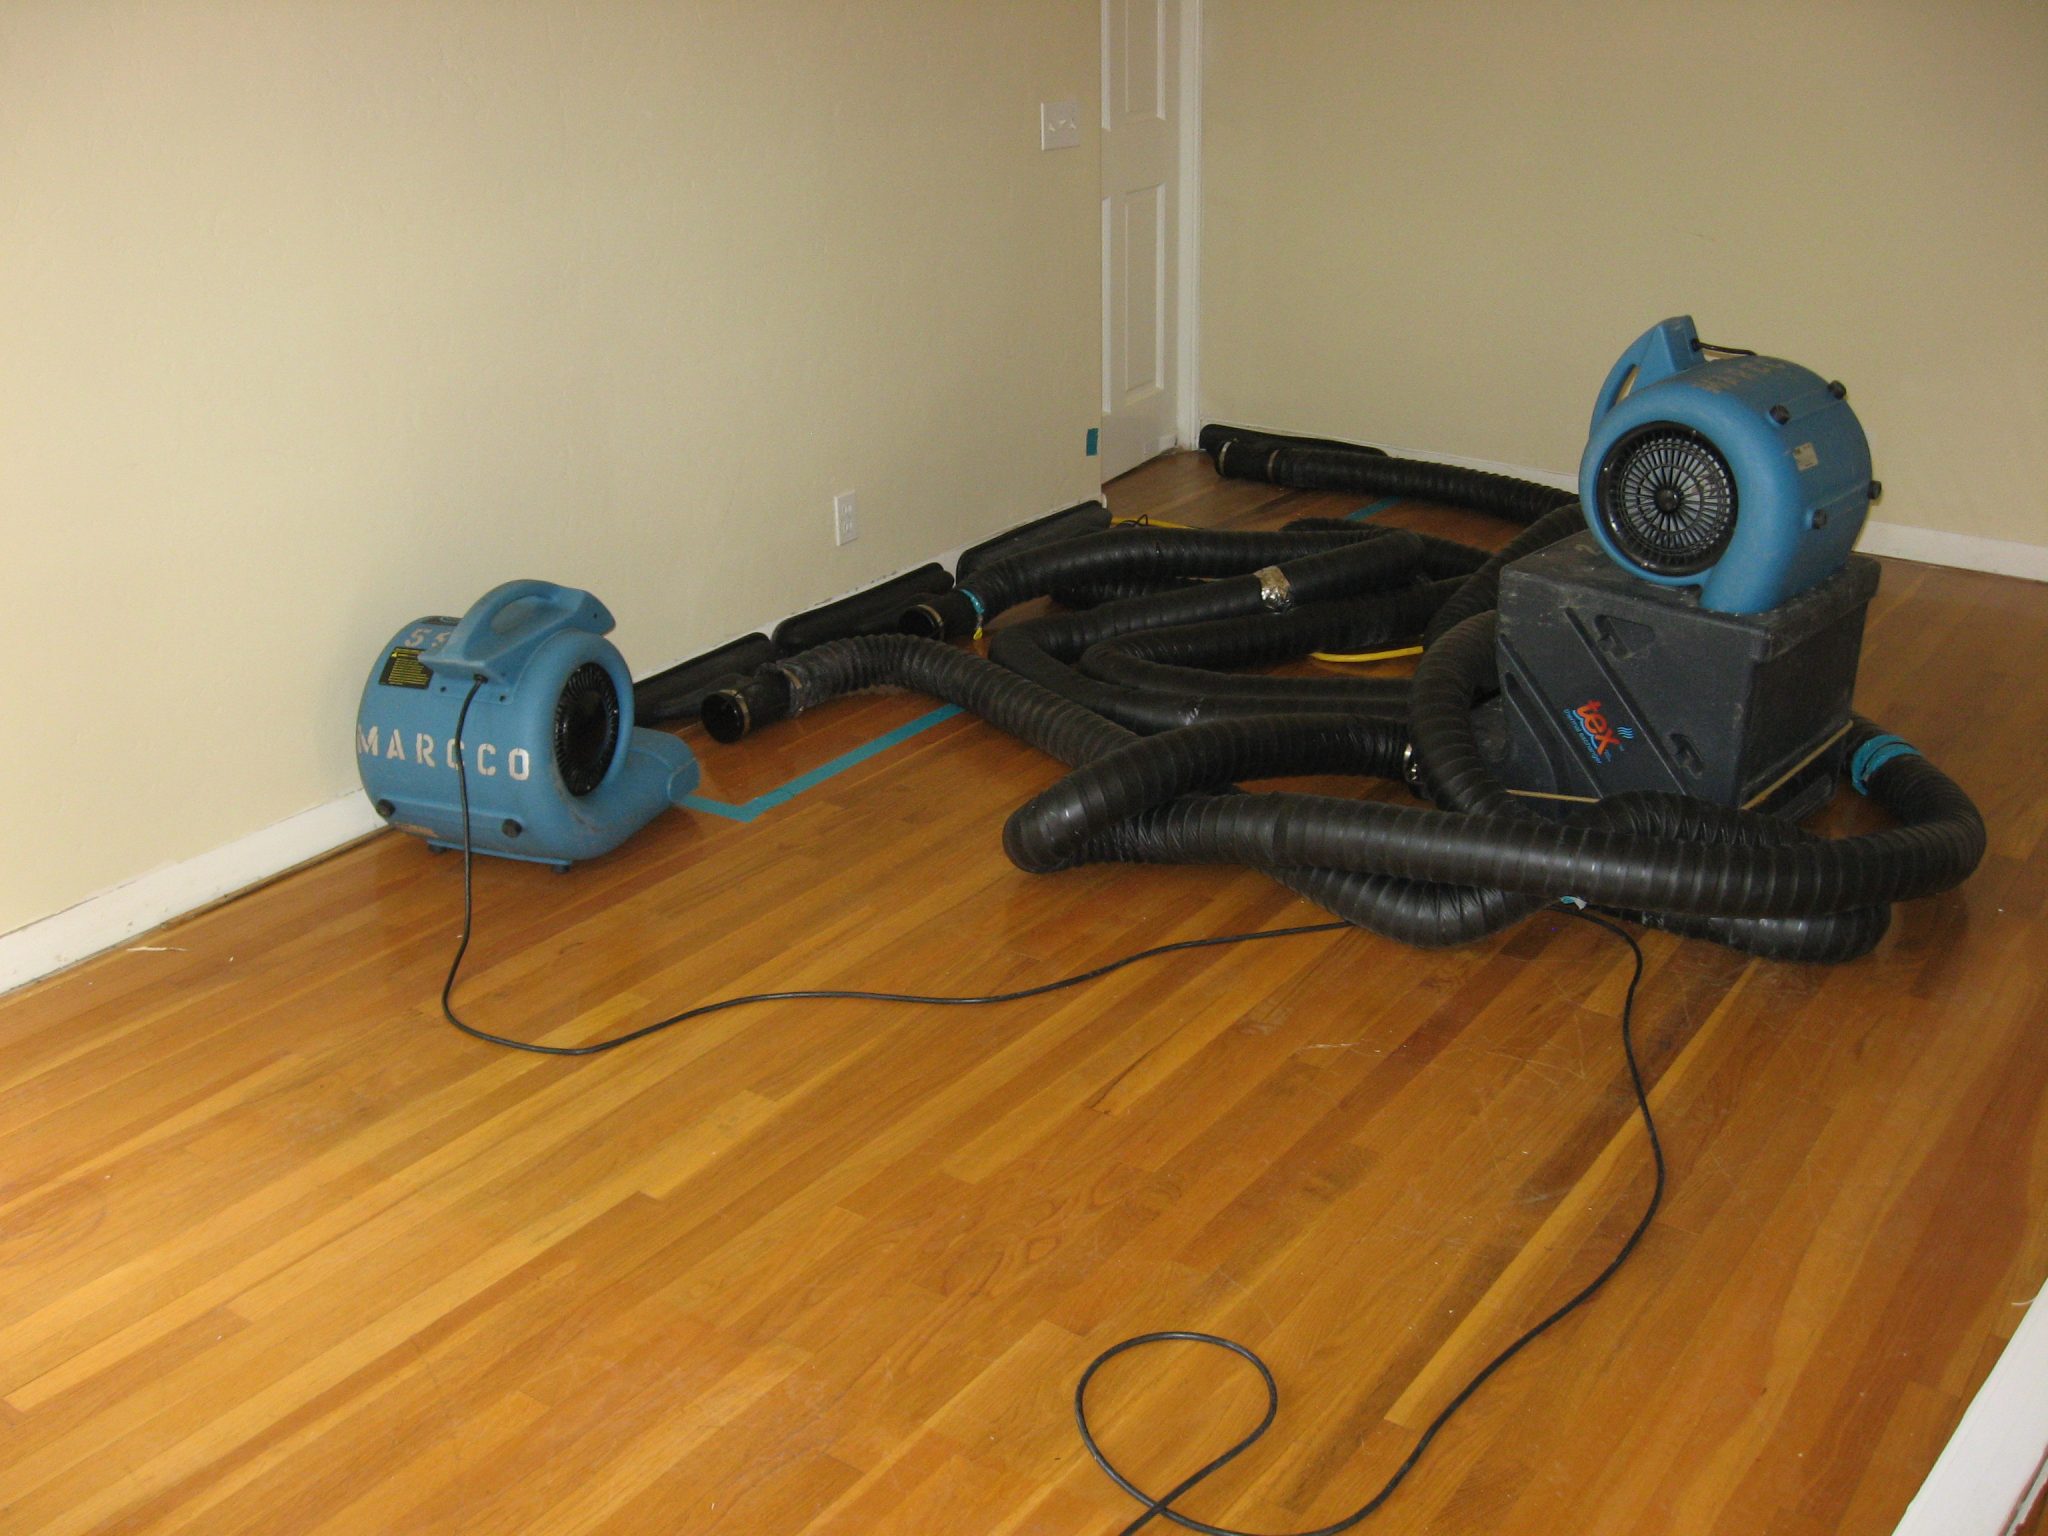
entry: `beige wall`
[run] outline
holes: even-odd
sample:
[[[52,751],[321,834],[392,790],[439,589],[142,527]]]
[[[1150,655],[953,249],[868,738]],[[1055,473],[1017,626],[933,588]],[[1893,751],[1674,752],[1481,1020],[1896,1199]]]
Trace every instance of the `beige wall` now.
[[[1204,133],[1203,406],[1208,417],[1572,472],[1595,391],[1615,354],[1656,319],[1690,311],[1709,341],[1760,348],[1843,380],[1871,436],[1887,521],[2043,546],[2048,531],[2048,7],[2035,0],[1984,3],[1742,4],[1713,0],[1509,4],[1496,0],[1329,0],[1281,5],[1208,0]]]
[[[131,876],[217,846],[351,789],[354,700],[377,645],[411,616],[461,608],[498,580],[533,574],[595,589],[621,617],[620,646],[642,672],[1094,491],[1099,355],[1096,150],[1038,151],[1037,101],[1095,97],[1096,0],[668,3],[346,3],[134,4],[17,0],[0,8],[0,508],[8,567],[0,932]],[[829,498],[846,487],[860,494],[861,539],[833,547]]]

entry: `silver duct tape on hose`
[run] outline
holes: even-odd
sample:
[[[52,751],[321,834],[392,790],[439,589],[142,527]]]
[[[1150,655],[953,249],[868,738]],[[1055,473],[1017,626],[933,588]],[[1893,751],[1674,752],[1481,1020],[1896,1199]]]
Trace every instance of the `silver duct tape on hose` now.
[[[1260,601],[1268,611],[1276,613],[1286,612],[1294,606],[1294,596],[1289,578],[1279,566],[1269,566],[1254,572],[1260,584]]]

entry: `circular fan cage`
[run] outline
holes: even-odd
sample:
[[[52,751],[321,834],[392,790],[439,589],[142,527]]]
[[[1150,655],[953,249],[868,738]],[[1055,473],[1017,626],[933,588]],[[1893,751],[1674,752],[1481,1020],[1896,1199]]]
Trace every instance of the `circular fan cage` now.
[[[586,796],[600,785],[611,765],[620,738],[621,708],[618,687],[608,670],[596,662],[584,662],[570,673],[558,698],[553,721],[554,760],[564,786],[573,797]]]
[[[1691,576],[1717,563],[1732,538],[1738,510],[1735,480],[1724,457],[1705,436],[1691,428],[1672,422],[1650,422],[1624,435],[1609,449],[1598,474],[1595,504],[1605,532],[1625,558],[1647,572],[1667,576]]]

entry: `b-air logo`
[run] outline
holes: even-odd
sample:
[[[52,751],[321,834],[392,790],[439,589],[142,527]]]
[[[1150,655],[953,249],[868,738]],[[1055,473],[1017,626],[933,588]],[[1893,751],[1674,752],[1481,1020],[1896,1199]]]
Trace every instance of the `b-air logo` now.
[[[1634,739],[1635,731],[1631,726],[1611,724],[1607,718],[1602,702],[1596,699],[1564,712],[1576,729],[1584,745],[1597,763],[1604,763],[1621,751],[1625,743]]]

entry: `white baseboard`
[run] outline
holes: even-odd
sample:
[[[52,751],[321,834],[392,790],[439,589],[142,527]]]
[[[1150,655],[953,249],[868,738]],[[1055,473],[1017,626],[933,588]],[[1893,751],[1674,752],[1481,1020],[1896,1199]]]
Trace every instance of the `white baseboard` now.
[[[110,949],[153,928],[259,884],[376,831],[384,825],[359,789],[187,860],[141,875],[49,916],[0,935],[0,993],[4,993]],[[958,546],[932,558],[952,570],[967,546]],[[849,592],[845,596],[895,578],[889,575]],[[781,617],[759,626],[767,634]],[[642,677],[666,668],[647,668]]]
[[[2004,1536],[2018,1527],[2041,1492],[2045,1447],[2048,1443],[2048,1295],[2034,1301],[1897,1526],[1894,1536]]]
[[[1862,552],[1953,568],[1977,571],[2048,582],[2048,547],[1877,521],[1866,522],[1857,546]]]
[[[377,830],[384,824],[358,790],[189,859],[149,872],[0,937],[0,992],[5,992],[108,949],[168,921],[230,896]]]

